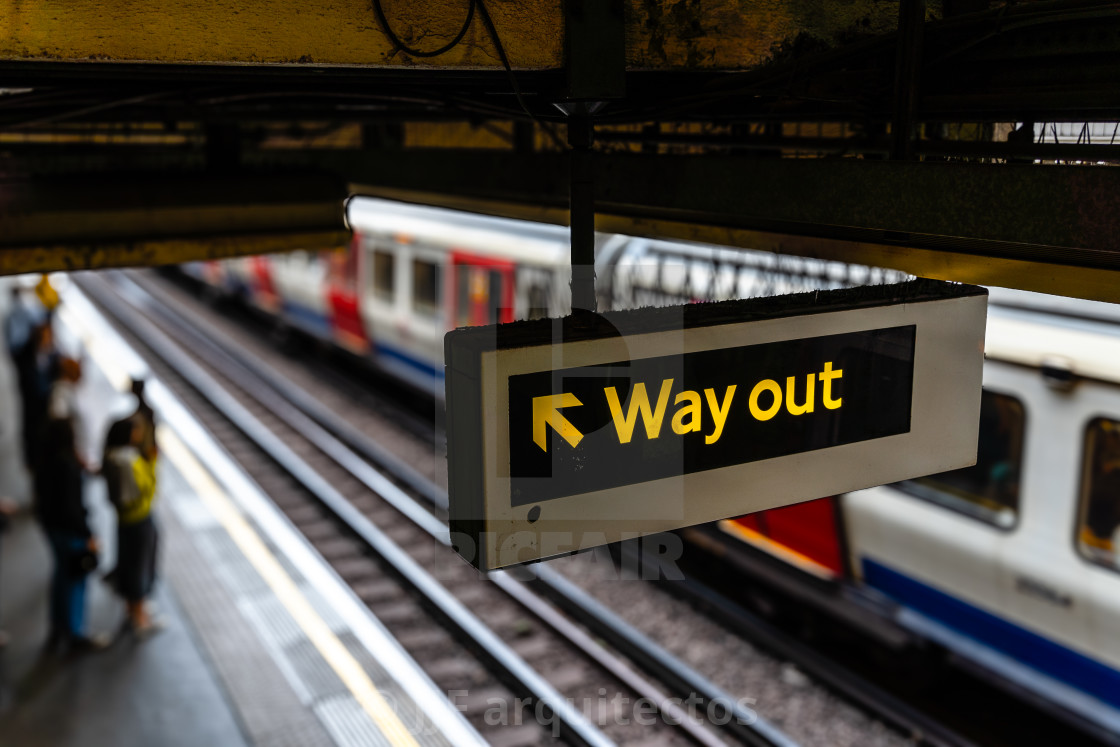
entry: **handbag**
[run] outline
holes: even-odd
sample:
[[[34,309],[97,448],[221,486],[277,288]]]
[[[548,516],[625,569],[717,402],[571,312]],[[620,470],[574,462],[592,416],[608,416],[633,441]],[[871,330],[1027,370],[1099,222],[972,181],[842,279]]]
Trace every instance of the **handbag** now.
[[[95,550],[85,547],[80,551],[72,555],[70,559],[70,570],[73,575],[78,576],[85,576],[96,570],[99,564],[99,555]]]

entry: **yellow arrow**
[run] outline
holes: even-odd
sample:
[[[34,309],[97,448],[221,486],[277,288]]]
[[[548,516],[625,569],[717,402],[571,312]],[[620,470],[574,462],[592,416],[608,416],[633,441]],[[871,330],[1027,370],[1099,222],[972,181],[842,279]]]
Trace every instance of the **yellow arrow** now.
[[[533,398],[533,440],[542,450],[547,452],[546,441],[546,426],[551,425],[561,437],[574,447],[582,440],[583,436],[558,410],[562,408],[583,405],[574,394],[563,393],[556,395],[549,395]]]

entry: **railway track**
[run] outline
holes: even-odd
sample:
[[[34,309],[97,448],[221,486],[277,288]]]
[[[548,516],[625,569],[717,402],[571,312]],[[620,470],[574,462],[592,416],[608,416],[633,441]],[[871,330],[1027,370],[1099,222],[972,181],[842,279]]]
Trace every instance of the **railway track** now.
[[[194,328],[121,274],[83,278],[78,284],[122,326],[131,343],[146,351],[154,373],[179,396],[388,627],[441,688],[456,695],[468,718],[495,743],[537,743],[550,734],[574,744],[638,743],[647,744],[793,744],[789,738],[576,589],[568,589],[565,598],[580,607],[586,630],[528,584],[549,585],[548,577],[524,579],[507,572],[483,577],[451,554],[443,521],[417,501],[433,501],[438,512],[440,491],[406,469],[389,479],[337,437],[312,420],[257,372]],[[602,646],[596,635],[612,640],[613,650]]]
[[[965,734],[984,743],[1014,743],[1021,734],[1061,734],[1052,723],[1010,701],[1003,693],[955,678],[949,688],[961,691],[948,697],[896,697],[897,683],[876,674],[874,667],[853,666],[852,655],[836,657],[817,643],[804,641],[757,617],[716,589],[691,579],[662,586],[670,595],[687,600],[694,614],[709,616],[723,628],[781,657],[845,700],[892,727],[909,742],[923,744],[966,744]],[[284,400],[326,429],[364,460],[377,465],[403,489],[420,498],[428,511],[442,518],[447,493],[432,480],[438,480],[443,445],[439,428],[431,426],[433,419],[412,414],[411,403],[396,416],[427,445],[437,466],[435,473],[427,463],[422,470],[411,469],[406,462],[370,438],[350,421],[363,422],[363,414],[342,410],[348,416],[340,418],[336,401],[334,411],[319,402],[323,394],[337,399],[338,391],[351,398],[377,396],[354,380],[319,364],[312,367],[314,380],[310,385],[295,367],[281,366],[303,381],[302,386],[275,372],[271,364],[241,351],[238,344],[227,339],[219,348],[261,376]],[[616,644],[618,617],[547,565],[542,565],[526,582],[563,609],[571,618],[583,621],[599,638]],[[166,298],[170,314],[190,316],[189,325],[214,326],[197,318],[196,304],[173,298]],[[168,283],[144,274],[132,273],[128,276],[158,295],[167,295]],[[131,295],[151,314],[160,304],[134,286]],[[662,668],[658,677],[688,691],[690,681]],[[630,661],[648,671],[658,671],[658,664],[637,653]],[[242,343],[260,332],[241,332]],[[330,377],[330,388],[317,385],[322,377]],[[631,568],[647,561],[631,556]],[[393,411],[394,405],[376,404],[377,409]],[[974,728],[969,713],[975,713],[980,727]],[[597,616],[587,611],[599,607],[604,614]],[[737,735],[752,744],[758,737]],[[995,705],[979,707],[974,701]],[[231,328],[224,318],[221,326]],[[278,360],[269,353],[262,357]]]
[[[202,336],[193,327],[204,324],[195,319],[187,323],[182,315],[191,313],[177,304],[164,306],[132,281],[147,285],[152,281],[117,273],[112,280],[133,306],[161,321],[175,337],[189,336],[191,344],[214,358],[240,359],[230,363],[242,367],[258,384],[242,381],[242,390],[269,391],[277,398],[272,410],[287,408],[312,421],[314,427],[327,429],[368,467],[371,462],[390,475],[396,487],[420,498],[426,507],[411,506],[412,520],[425,524],[433,514],[441,518],[447,494],[425,477],[393,457],[361,432],[320,404],[317,399],[256,358],[239,354],[238,346],[228,340],[219,344],[222,334],[210,329]],[[741,611],[704,585],[691,582],[674,584],[673,594],[683,594],[715,614],[727,627],[777,653],[866,712],[892,726],[910,741],[922,744],[964,744],[968,741],[925,714],[843,667],[835,665],[805,645]],[[588,627],[597,636],[622,649],[629,647],[628,657],[638,669],[654,672],[661,682],[671,683],[674,692],[702,692],[711,685],[656,647],[595,600],[547,566],[538,566],[524,582],[503,573],[492,577],[498,586],[519,584],[525,590],[527,584]],[[741,729],[734,738],[750,743],[767,743],[765,734],[760,738],[755,729]],[[446,528],[441,524],[427,523],[428,533],[446,540]],[[482,599],[469,596],[476,592],[467,592],[467,602],[473,607]],[[456,589],[458,577],[446,579]],[[532,602],[521,602],[524,609],[533,609]],[[741,720],[750,720],[750,713],[744,712]],[[160,285],[148,287],[157,294]],[[311,531],[327,532],[322,526]]]

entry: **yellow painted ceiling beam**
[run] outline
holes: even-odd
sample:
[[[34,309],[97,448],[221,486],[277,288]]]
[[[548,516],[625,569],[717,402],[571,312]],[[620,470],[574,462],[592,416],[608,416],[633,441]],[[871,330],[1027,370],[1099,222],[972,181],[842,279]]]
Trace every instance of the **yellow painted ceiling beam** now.
[[[319,251],[346,247],[350,232],[341,230],[321,231],[255,233],[198,237],[168,238],[30,246],[15,248],[0,248],[0,275],[177,264],[183,262],[236,257],[296,250]]]
[[[0,0],[0,59],[65,61],[368,66],[396,67],[498,68],[501,64],[477,12],[461,43],[436,59],[416,59],[398,52],[378,24],[370,0],[147,0],[139,4],[114,0]],[[486,4],[508,55],[521,68],[561,67],[563,42],[561,0],[519,0],[515,2],[493,2]],[[454,38],[463,24],[468,6],[467,0],[381,0],[395,34],[420,49],[436,50]]]
[[[244,65],[349,66],[377,68],[500,69],[499,57],[479,13],[475,12],[460,44],[435,58],[416,58],[396,49],[379,24],[370,0],[150,0],[138,4],[115,0],[0,0],[0,60],[68,61],[101,64],[113,62]],[[678,0],[625,0],[626,64],[629,69],[745,69],[758,66],[800,36],[833,45],[853,34],[891,33],[897,23],[897,3],[872,0],[717,0],[691,4]],[[562,0],[489,0],[484,2],[512,65],[519,69],[557,69],[564,66],[564,17]],[[436,50],[453,40],[468,17],[469,0],[381,0],[386,17],[396,35],[418,50]]]

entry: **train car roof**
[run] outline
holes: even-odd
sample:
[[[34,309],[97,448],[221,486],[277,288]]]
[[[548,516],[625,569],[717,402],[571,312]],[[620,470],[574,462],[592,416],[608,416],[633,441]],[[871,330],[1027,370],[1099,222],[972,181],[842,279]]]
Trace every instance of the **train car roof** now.
[[[360,197],[350,200],[347,206],[347,219],[352,229],[359,233],[378,233],[405,234],[417,241],[455,248],[510,260],[543,264],[567,263],[570,253],[569,229],[562,226],[481,215],[446,209],[402,203],[381,199]]]
[[[1120,383],[1120,305],[999,288],[991,288],[986,345],[986,355],[990,358],[1038,368],[1049,366],[1068,370],[1076,376]]]

